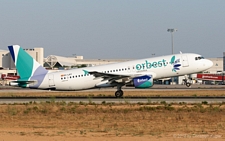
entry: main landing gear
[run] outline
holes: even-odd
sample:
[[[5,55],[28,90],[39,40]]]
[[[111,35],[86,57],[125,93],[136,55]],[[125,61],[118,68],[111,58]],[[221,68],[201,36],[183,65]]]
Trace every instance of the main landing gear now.
[[[121,89],[122,86],[117,86],[117,92],[116,90],[115,95],[118,99],[118,97],[122,97],[123,95],[123,91]]]
[[[115,96],[118,97],[122,97],[123,95],[123,91],[122,90],[118,90],[115,92]]]

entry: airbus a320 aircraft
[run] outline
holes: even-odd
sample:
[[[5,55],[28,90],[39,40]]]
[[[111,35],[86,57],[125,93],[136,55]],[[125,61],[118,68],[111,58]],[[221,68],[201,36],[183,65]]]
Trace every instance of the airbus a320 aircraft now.
[[[98,66],[75,69],[68,70],[55,72],[50,72],[43,67],[37,62],[26,52],[18,45],[8,46],[10,52],[13,60],[20,76],[19,80],[10,82],[12,86],[26,87],[38,89],[61,90],[81,90],[95,88],[113,87],[117,86],[117,90],[115,93],[115,97],[122,97],[123,95],[122,86],[128,85],[132,85],[136,88],[148,88],[153,86],[153,79],[158,79],[177,76],[190,74],[200,72],[208,69],[214,64],[209,60],[205,59],[201,55],[189,53],[169,55],[165,56],[150,58],[136,60],[118,63],[104,65]],[[190,86],[190,83],[186,83],[187,86]]]

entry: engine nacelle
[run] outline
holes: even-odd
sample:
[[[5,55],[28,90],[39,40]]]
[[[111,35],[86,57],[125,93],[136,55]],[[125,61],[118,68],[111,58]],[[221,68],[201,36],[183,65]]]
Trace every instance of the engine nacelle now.
[[[148,88],[153,86],[153,80],[152,75],[146,75],[142,76],[133,78],[133,84],[135,88]]]

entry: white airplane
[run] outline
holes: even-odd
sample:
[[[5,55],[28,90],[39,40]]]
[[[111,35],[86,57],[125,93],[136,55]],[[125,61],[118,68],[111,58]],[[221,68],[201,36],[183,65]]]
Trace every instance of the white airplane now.
[[[213,65],[212,61],[205,59],[201,55],[189,53],[169,55],[165,56],[150,58],[136,60],[124,62],[84,68],[74,69],[56,72],[50,72],[43,67],[37,62],[26,52],[18,45],[13,45],[8,47],[14,61],[20,77],[17,81],[12,81],[10,84],[14,86],[34,88],[37,89],[62,90],[80,90],[96,88],[112,87],[116,86],[118,90],[114,93],[116,97],[122,97],[123,95],[122,86],[128,85],[132,85],[136,88],[148,88],[153,86],[153,79],[158,79],[177,76],[185,75],[194,73],[201,72],[208,69]],[[190,86],[190,83],[186,83],[187,86]]]

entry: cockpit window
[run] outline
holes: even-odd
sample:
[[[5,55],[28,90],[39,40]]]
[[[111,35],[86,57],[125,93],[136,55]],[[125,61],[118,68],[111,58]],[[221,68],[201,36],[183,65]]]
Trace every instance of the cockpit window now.
[[[205,58],[203,56],[199,56],[194,58],[196,59],[194,60],[200,60]]]

